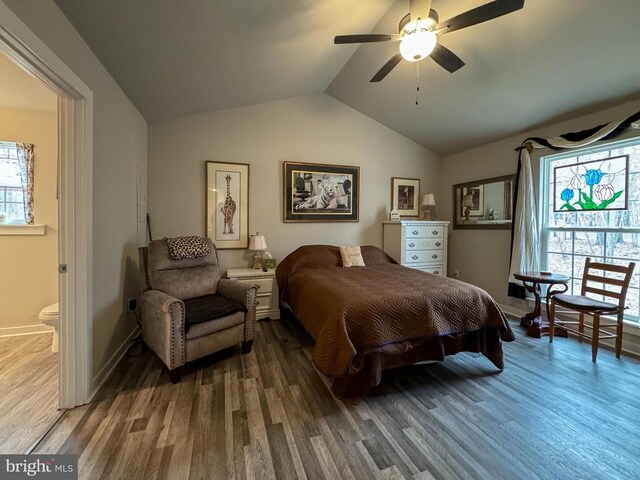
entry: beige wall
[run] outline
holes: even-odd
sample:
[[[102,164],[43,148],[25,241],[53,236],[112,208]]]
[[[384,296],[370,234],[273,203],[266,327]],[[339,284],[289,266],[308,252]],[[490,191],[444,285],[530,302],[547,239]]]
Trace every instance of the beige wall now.
[[[452,185],[470,181],[515,173],[517,166],[517,155],[514,149],[528,136],[550,137],[573,131],[578,131],[611,121],[623,119],[627,116],[640,110],[640,100],[618,106],[508,138],[504,140],[445,157],[443,161],[442,180],[446,192],[444,217],[452,219]],[[458,230],[450,229],[451,235],[449,245],[449,272],[459,268],[460,279],[477,285],[488,291],[498,302],[509,305],[524,307],[521,301],[507,297],[507,287],[510,251],[510,230]],[[548,154],[549,150],[539,150],[534,153],[532,160],[534,176],[536,180],[536,189],[539,176],[539,156]],[[626,136],[640,134],[637,130]]]
[[[137,169],[140,164],[143,168],[147,157],[147,123],[52,0],[2,0],[94,93],[93,170],[93,277],[92,282],[93,310],[93,373],[97,374],[135,328],[135,320],[126,310],[126,298],[136,297],[138,292],[137,251],[138,231],[145,226],[137,221]]]
[[[39,111],[0,107],[0,140],[30,143],[35,144],[34,179],[34,215],[36,224],[47,224],[46,234],[42,236],[0,236],[0,263],[2,270],[0,277],[0,329],[5,328],[39,324],[38,313],[44,307],[58,301],[57,282],[57,246],[58,222],[56,192],[57,166],[57,116],[55,112]]]
[[[149,124],[149,211],[151,215],[154,238],[204,233],[204,160],[250,163],[250,201],[249,230],[264,233],[271,253],[279,260],[300,245],[316,243],[382,245],[382,223],[390,207],[390,178],[394,176],[420,178],[422,191],[435,191],[439,200],[440,159],[437,155],[325,94],[318,94]],[[284,160],[361,166],[360,223],[285,224],[282,220],[282,164]],[[250,266],[246,251],[221,251],[222,268]]]

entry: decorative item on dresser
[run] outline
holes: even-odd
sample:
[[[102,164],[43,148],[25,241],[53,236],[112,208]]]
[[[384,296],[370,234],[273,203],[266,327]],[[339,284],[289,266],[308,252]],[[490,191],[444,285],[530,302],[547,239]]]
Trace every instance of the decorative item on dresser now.
[[[243,283],[256,285],[258,288],[256,300],[256,320],[267,318],[274,319],[280,319],[279,298],[278,287],[275,278],[275,269],[270,269],[266,271],[256,270],[252,268],[238,268],[227,270],[227,277],[231,280]]]
[[[384,251],[401,265],[438,275],[447,276],[447,257],[448,221],[429,221],[406,220],[399,222],[383,222],[384,244]]]
[[[434,193],[428,192],[423,195],[422,203],[421,205],[423,209],[423,219],[428,221],[432,220],[432,211],[431,207],[435,207],[436,206]]]

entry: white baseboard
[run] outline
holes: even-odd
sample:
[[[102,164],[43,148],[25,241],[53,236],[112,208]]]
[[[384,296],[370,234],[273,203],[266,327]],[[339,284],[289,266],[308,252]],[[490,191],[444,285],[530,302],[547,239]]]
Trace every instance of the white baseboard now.
[[[50,326],[42,324],[34,324],[32,325],[21,326],[15,327],[8,327],[0,328],[0,337],[5,337],[27,335],[39,334],[46,333],[52,333],[54,330],[54,328]]]
[[[623,334],[623,340],[622,353],[632,357],[639,358],[640,356],[640,328],[634,325],[625,324]],[[504,313],[508,314],[517,318],[524,316],[527,312],[517,307],[502,304],[498,304]],[[605,341],[601,340],[601,346],[608,349],[612,349],[614,348]],[[569,337],[577,340],[578,336],[569,331]],[[590,323],[587,316],[587,318],[584,325],[589,325]],[[558,318],[562,319],[562,315],[558,315]]]
[[[91,402],[96,394],[110,376],[113,371],[125,355],[130,345],[135,338],[141,331],[140,327],[136,325],[136,327],[93,378],[92,383],[92,390],[87,403]]]

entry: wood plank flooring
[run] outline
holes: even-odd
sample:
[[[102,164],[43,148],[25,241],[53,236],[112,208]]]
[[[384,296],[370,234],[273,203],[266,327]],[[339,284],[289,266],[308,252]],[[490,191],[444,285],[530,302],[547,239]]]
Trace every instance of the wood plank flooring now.
[[[0,338],[0,453],[26,453],[35,442],[44,435],[52,422],[62,414],[57,410],[58,402],[58,361],[57,354],[51,352],[52,333]]]
[[[344,403],[331,396],[326,379],[315,370],[310,359],[312,340],[295,321],[260,321],[253,351],[242,357],[239,346],[189,365],[181,383],[172,386],[159,360],[151,353],[125,358],[92,404],[68,411],[42,442],[36,453],[79,453],[80,479],[294,479],[579,479],[638,478],[640,470],[640,362],[626,358],[617,361],[609,351],[601,350],[597,365],[591,363],[589,345],[558,338],[554,344],[526,337],[517,326],[518,340],[506,345],[506,370],[500,374],[485,357],[462,353],[441,363],[416,365],[385,372],[383,383],[359,403]]]

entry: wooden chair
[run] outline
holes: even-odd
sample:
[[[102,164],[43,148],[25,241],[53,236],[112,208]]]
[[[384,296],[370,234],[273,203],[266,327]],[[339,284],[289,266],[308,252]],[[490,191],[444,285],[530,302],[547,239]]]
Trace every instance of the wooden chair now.
[[[600,338],[615,338],[615,357],[620,358],[622,345],[623,323],[626,296],[635,266],[633,262],[626,266],[613,265],[604,263],[592,262],[590,258],[586,258],[584,273],[582,281],[581,295],[558,294],[553,296],[550,304],[549,319],[549,342],[553,342],[554,336],[556,305],[566,308],[565,312],[577,312],[579,316],[579,321],[562,321],[562,325],[571,332],[578,334],[580,343],[584,337],[592,339],[592,362],[596,362]],[[585,315],[592,315],[593,321],[592,330],[591,336],[584,333],[584,321]],[[617,304],[596,300],[585,295],[591,293],[617,299]],[[603,316],[617,316],[616,323],[601,324],[599,319]],[[607,273],[614,273],[623,274],[623,278],[606,277]],[[578,330],[566,328],[567,324],[578,324]],[[608,327],[616,327],[616,334],[604,329]],[[619,291],[607,290],[606,286],[616,287]],[[605,273],[601,275],[592,273],[594,269]],[[593,286],[588,282],[594,282],[601,285]]]

